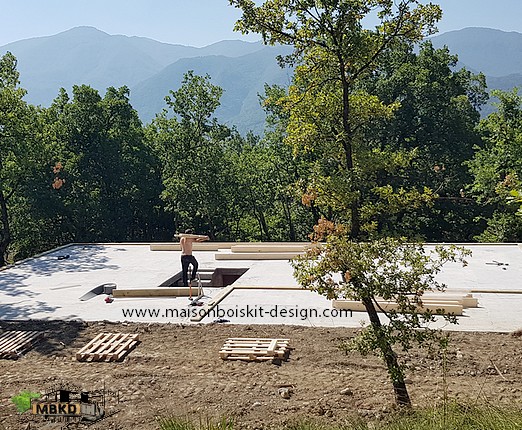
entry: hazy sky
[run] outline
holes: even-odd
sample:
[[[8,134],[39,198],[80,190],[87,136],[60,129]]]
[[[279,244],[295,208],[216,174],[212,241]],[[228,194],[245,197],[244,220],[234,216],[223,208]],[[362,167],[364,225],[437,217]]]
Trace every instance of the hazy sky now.
[[[132,36],[143,36],[165,42],[196,46],[203,46],[225,39],[259,40],[257,35],[244,36],[232,30],[235,22],[241,14],[228,4],[228,0],[24,0],[0,0],[0,46],[18,40],[33,37],[51,35],[82,25],[92,26],[111,34],[122,34]],[[438,25],[440,32],[444,32],[474,26],[495,28],[507,31],[517,31],[522,33],[522,0],[430,0],[440,4],[444,11],[444,18]]]

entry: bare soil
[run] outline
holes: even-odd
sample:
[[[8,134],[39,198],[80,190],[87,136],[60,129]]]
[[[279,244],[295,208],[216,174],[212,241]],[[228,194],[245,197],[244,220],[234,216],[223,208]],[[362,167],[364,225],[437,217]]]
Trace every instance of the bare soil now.
[[[386,371],[379,358],[362,356],[357,353],[346,353],[339,349],[339,344],[355,334],[355,330],[338,328],[309,328],[293,326],[241,326],[224,324],[194,325],[59,322],[0,322],[0,330],[43,330],[46,336],[35,347],[17,360],[0,360],[0,429],[54,429],[63,426],[35,419],[29,412],[19,415],[10,398],[25,390],[43,393],[58,385],[75,385],[86,391],[105,389],[119,392],[119,403],[114,396],[107,400],[107,417],[87,428],[94,429],[159,430],[156,417],[180,416],[198,419],[233,417],[238,429],[280,429],[287,424],[306,419],[335,423],[358,414],[376,420],[393,409],[394,397]],[[440,403],[446,387],[449,397],[465,402],[484,402],[522,406],[522,337],[507,334],[453,332],[444,372],[442,358],[415,351],[400,357],[408,364],[407,383],[414,404],[423,407]],[[218,352],[228,337],[268,337],[289,338],[292,349],[288,360],[280,363],[229,361],[220,359]],[[101,332],[131,332],[140,334],[140,343],[122,362],[100,363],[77,362],[75,353]],[[284,399],[277,391],[282,387],[290,388],[290,399]]]

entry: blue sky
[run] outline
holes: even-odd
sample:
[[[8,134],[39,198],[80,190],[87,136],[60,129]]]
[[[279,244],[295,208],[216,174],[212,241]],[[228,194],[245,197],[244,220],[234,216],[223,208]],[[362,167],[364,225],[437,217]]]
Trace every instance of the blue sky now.
[[[143,36],[165,42],[197,46],[203,46],[225,39],[240,39],[254,41],[260,38],[256,35],[245,36],[233,31],[234,22],[239,18],[240,12],[228,5],[228,0],[22,0],[0,0],[0,46],[17,40],[40,36],[52,35],[80,25],[93,26],[110,34],[122,34],[132,36]],[[430,0],[441,5],[444,11],[444,18],[438,25],[440,32],[444,32],[474,26],[495,28],[507,31],[517,31],[522,33],[522,0]]]

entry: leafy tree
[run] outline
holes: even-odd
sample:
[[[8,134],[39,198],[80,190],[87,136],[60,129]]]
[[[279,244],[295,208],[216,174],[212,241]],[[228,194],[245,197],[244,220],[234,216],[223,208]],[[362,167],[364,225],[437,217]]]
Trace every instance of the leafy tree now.
[[[265,94],[260,98],[267,115],[267,125],[262,140],[247,136],[244,145],[239,149],[237,161],[232,164],[238,165],[237,180],[240,185],[238,192],[242,193],[242,201],[247,203],[241,223],[252,223],[252,219],[258,226],[258,233],[239,236],[245,239],[290,241],[305,240],[313,224],[313,218],[310,210],[302,204],[298,188],[299,181],[308,171],[307,165],[300,158],[293,155],[291,147],[284,142],[288,123],[288,116],[280,106],[273,102],[286,94],[285,89],[278,86],[271,87],[265,84]]]
[[[480,136],[476,130],[480,117],[479,108],[487,99],[485,79],[483,75],[474,75],[465,69],[456,70],[457,56],[451,54],[447,48],[434,49],[430,41],[422,43],[417,53],[407,44],[388,53],[375,73],[360,85],[387,104],[399,101],[400,105],[395,111],[393,117],[381,127],[374,129],[376,140],[387,143],[394,148],[416,152],[408,171],[403,175],[385,178],[395,188],[403,186],[408,188],[420,183],[437,193],[432,205],[401,213],[395,216],[384,214],[378,220],[380,230],[392,234],[396,231],[411,237],[416,236],[429,241],[459,242],[470,241],[479,232],[480,224],[472,221],[481,211],[475,200],[465,193],[466,186],[471,182],[471,176],[463,163],[473,157],[473,147],[480,144]]]
[[[74,86],[72,100],[63,88],[50,107],[42,112],[43,138],[52,157],[48,165],[47,177],[33,197],[36,216],[45,223],[47,247],[74,241],[82,242],[140,240],[151,240],[158,232],[161,211],[159,196],[161,184],[157,170],[157,160],[153,157],[151,149],[145,146],[143,129],[136,112],[129,103],[129,92],[127,88],[109,88],[103,98],[92,87],[84,86]]]
[[[19,76],[16,59],[9,51],[0,60],[0,267],[9,261],[9,248],[17,238],[12,235],[13,212],[20,213],[25,197],[24,191],[28,188],[34,171],[38,168],[40,155],[39,143],[35,138],[35,131],[33,126],[36,122],[36,111],[23,100],[26,91],[19,87]],[[16,254],[16,249],[11,251]]]
[[[230,0],[231,4],[241,9],[243,13],[235,28],[244,32],[254,31],[261,34],[266,44],[282,43],[294,46],[293,54],[281,59],[282,64],[297,64],[293,83],[287,96],[274,101],[288,113],[287,142],[312,165],[302,202],[315,206],[328,221],[320,219],[316,229],[320,233],[333,219],[341,225],[330,233],[325,247],[315,247],[295,263],[295,274],[301,284],[333,298],[338,294],[336,287],[343,285],[347,295],[361,299],[372,325],[366,337],[374,340],[367,344],[366,351],[378,349],[382,354],[392,380],[397,403],[410,404],[402,370],[392,346],[398,341],[406,348],[415,335],[415,331],[429,315],[418,310],[408,298],[409,291],[420,297],[425,289],[441,287],[432,278],[444,261],[459,258],[453,250],[437,249],[439,258],[423,258],[421,250],[390,239],[365,242],[356,242],[379,235],[379,218],[397,216],[406,210],[417,209],[434,201],[434,191],[422,184],[401,184],[395,187],[394,177],[408,177],[408,171],[418,155],[418,149],[383,141],[375,131],[384,129],[401,105],[397,100],[383,101],[378,96],[370,94],[362,84],[370,79],[395,49],[417,42],[434,30],[434,24],[441,16],[440,8],[432,4],[422,5],[418,0],[332,0],[318,1],[268,0],[258,7],[253,0]],[[374,300],[381,295],[399,302],[396,322],[387,327],[381,323]],[[363,27],[362,19],[374,13],[381,21],[374,31]],[[342,274],[341,280],[334,280],[333,273]],[[378,268],[374,261],[379,261],[383,266]]]
[[[184,77],[181,88],[166,97],[167,106],[171,109],[174,115],[169,117],[167,109],[156,117],[149,128],[149,137],[161,161],[163,186],[162,198],[165,202],[167,211],[173,215],[175,230],[191,227],[208,234],[213,238],[230,238],[230,230],[238,216],[236,211],[230,200],[235,186],[234,178],[227,164],[227,150],[241,145],[241,138],[237,132],[219,124],[212,116],[219,104],[222,88],[211,84],[209,76],[204,77],[195,75],[191,70]]]
[[[416,0],[368,0],[364,1],[342,0],[316,1],[268,0],[258,7],[253,0],[230,0],[231,4],[241,9],[244,14],[235,26],[239,31],[260,33],[267,44],[288,44],[294,47],[294,53],[280,60],[284,64],[297,63],[296,77],[288,99],[288,106],[291,111],[287,139],[299,149],[311,152],[318,162],[309,189],[309,200],[323,205],[327,212],[344,218],[350,225],[350,235],[354,238],[361,237],[361,227],[372,230],[371,221],[365,226],[361,225],[361,216],[380,209],[376,207],[362,207],[371,197],[362,198],[361,191],[368,178],[377,175],[376,163],[386,169],[391,161],[400,169],[409,163],[410,154],[393,155],[385,148],[371,148],[366,144],[365,133],[372,117],[387,118],[397,106],[386,106],[366,94],[353,92],[358,82],[375,70],[382,56],[399,43],[417,42],[433,30],[433,25],[441,14],[440,8],[431,4],[423,5]],[[373,198],[384,198],[398,203],[402,200],[414,203],[431,198],[422,191],[394,190],[387,188],[374,190]],[[372,13],[378,16],[380,23],[374,31],[363,28],[362,19]],[[366,157],[373,158],[370,164]]]
[[[346,345],[346,349],[354,349],[364,354],[375,353],[383,358],[392,382],[397,403],[409,405],[410,400],[405,381],[405,365],[400,363],[393,346],[398,345],[404,352],[416,345],[431,347],[435,341],[444,343],[445,338],[440,332],[428,329],[427,324],[436,320],[436,313],[421,308],[423,294],[428,291],[443,291],[446,287],[434,278],[445,263],[461,261],[465,264],[464,258],[469,252],[454,246],[447,247],[439,246],[428,252],[422,246],[406,242],[402,239],[385,238],[368,242],[356,242],[348,239],[344,227],[322,220],[316,228],[316,239],[326,239],[325,244],[317,244],[293,262],[294,273],[300,285],[324,295],[330,299],[345,298],[362,301],[367,310],[371,323]],[[385,311],[379,306],[379,299],[398,303],[398,310]],[[388,322],[381,322],[377,311],[384,312]],[[456,318],[451,315],[442,315],[449,322],[456,322]]]
[[[483,207],[486,214],[487,227],[477,238],[482,241],[493,242],[499,241],[518,242],[522,241],[522,219],[517,214],[517,206],[510,203],[510,198],[516,197],[517,190],[521,189],[522,167],[522,98],[515,88],[512,92],[492,91],[492,96],[499,98],[498,111],[490,114],[486,119],[482,120],[479,129],[483,137],[484,142],[483,146],[477,146],[475,155],[469,163],[469,166],[474,178],[471,189]]]

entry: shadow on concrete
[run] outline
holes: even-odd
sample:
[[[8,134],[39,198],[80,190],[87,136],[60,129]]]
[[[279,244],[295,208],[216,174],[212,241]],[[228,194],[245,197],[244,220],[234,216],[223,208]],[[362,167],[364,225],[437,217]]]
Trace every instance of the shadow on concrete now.
[[[17,266],[18,269],[28,273],[44,276],[49,276],[59,271],[66,272],[88,272],[101,269],[117,270],[119,266],[112,264],[108,264],[109,259],[106,255],[108,250],[103,246],[97,245],[74,245],[49,253],[37,258],[29,260]]]
[[[18,301],[15,300],[8,303],[0,303],[0,320],[11,320],[30,319],[37,313],[49,313],[50,316],[60,308],[59,306],[50,306],[45,302],[26,299],[22,299]],[[27,302],[27,305],[22,303]]]
[[[10,296],[17,297],[23,296],[24,297],[34,297],[38,294],[28,290],[29,286],[25,282],[29,277],[30,275],[11,272],[9,270],[0,271],[0,293]]]

